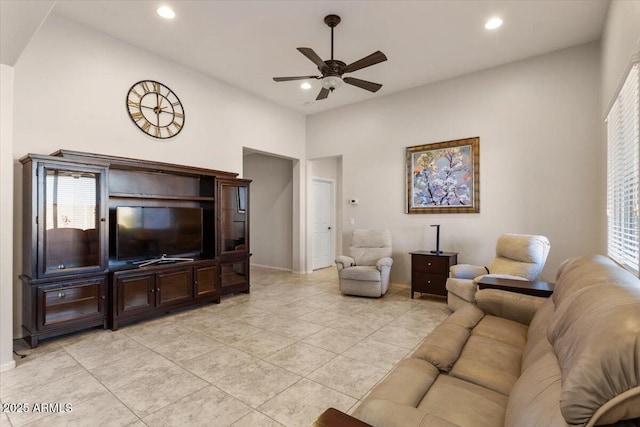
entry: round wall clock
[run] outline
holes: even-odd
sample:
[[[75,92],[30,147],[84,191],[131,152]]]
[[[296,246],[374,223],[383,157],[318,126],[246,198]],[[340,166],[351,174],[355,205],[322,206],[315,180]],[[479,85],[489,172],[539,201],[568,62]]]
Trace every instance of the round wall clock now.
[[[184,126],[185,117],[183,107],[179,99],[171,89],[161,83],[150,80],[144,80],[136,83],[129,90],[126,101],[128,113],[135,125],[145,133],[155,138],[164,139],[170,138],[178,134]]]

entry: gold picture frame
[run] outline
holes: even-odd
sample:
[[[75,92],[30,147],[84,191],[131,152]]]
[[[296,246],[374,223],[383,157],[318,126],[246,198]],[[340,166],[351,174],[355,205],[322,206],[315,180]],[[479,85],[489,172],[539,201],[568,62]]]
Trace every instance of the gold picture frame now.
[[[406,148],[406,213],[411,214],[470,213],[479,213],[480,209],[479,184],[479,137],[468,138],[428,144]]]

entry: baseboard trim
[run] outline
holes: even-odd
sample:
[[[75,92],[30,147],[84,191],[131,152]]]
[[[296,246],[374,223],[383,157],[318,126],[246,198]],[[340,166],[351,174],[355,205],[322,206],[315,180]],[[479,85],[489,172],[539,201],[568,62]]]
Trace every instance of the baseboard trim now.
[[[269,269],[277,270],[282,271],[291,272],[293,271],[289,268],[285,268],[272,266],[258,264],[252,263],[251,266]]]
[[[8,371],[15,368],[16,367],[16,363],[15,360],[11,360],[11,361],[4,364],[0,365],[0,372],[3,372]]]

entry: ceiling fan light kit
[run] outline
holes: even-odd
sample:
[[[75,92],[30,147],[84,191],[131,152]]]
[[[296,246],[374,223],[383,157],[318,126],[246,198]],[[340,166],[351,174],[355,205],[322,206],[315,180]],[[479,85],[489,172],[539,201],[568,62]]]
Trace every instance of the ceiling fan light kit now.
[[[343,81],[339,76],[335,76],[329,75],[331,76],[324,77],[322,80],[322,84],[323,88],[329,89],[331,91],[342,86],[344,82]]]
[[[326,16],[324,19],[325,24],[331,28],[331,59],[325,61],[321,59],[313,49],[305,47],[299,47],[298,50],[316,65],[321,74],[320,76],[273,77],[274,81],[278,82],[311,79],[317,79],[322,80],[322,88],[315,100],[321,100],[327,98],[329,93],[340,87],[345,83],[373,92],[377,92],[383,85],[351,77],[343,77],[343,74],[352,72],[386,61],[387,57],[381,52],[377,51],[348,65],[344,61],[334,60],[333,55],[334,51],[333,38],[333,29],[340,23],[341,19],[338,15],[331,14]]]

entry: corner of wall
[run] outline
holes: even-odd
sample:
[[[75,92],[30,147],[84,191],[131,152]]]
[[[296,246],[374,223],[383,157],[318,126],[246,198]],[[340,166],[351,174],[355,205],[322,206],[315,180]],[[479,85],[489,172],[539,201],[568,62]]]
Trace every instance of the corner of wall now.
[[[0,372],[16,367],[13,358],[13,287],[14,283],[13,246],[13,184],[14,180],[13,171],[13,106],[14,68],[4,65],[0,65],[0,91],[3,95],[1,99],[0,112],[0,232],[2,238],[0,245]]]

